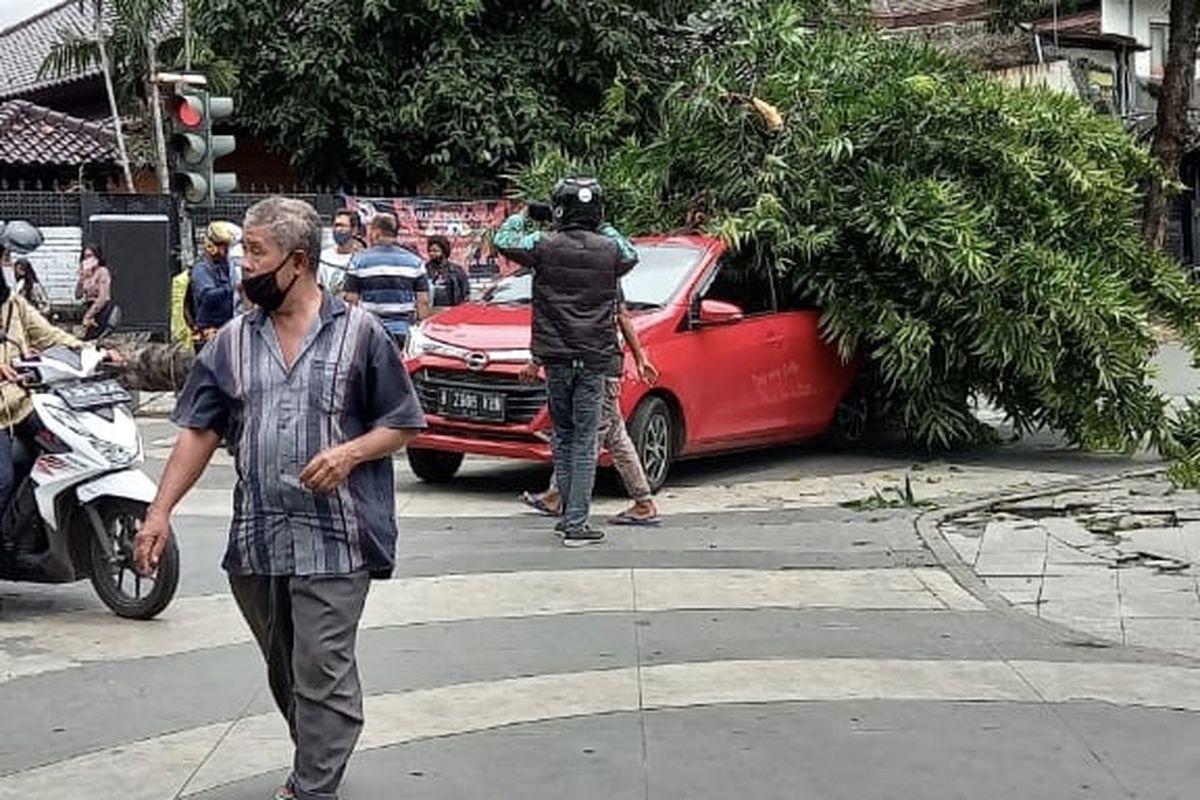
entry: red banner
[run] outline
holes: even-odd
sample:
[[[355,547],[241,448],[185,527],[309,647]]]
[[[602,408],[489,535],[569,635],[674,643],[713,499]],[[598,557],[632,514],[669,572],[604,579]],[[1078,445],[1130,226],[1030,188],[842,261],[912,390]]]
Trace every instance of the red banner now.
[[[487,200],[455,201],[415,198],[368,198],[344,197],[346,207],[357,211],[365,225],[377,213],[394,213],[399,223],[398,241],[428,259],[428,237],[436,235],[445,236],[451,243],[452,250],[451,259],[467,268],[473,278],[482,277],[489,273],[509,274],[516,266],[500,257],[491,246],[492,234],[511,213],[522,205],[509,200]]]

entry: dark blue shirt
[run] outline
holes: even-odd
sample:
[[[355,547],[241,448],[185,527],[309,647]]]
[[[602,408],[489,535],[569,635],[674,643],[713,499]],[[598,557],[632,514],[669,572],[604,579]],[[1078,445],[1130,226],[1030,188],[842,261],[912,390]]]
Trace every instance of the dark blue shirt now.
[[[197,263],[192,269],[190,277],[190,290],[193,320],[198,328],[220,328],[234,316],[234,288],[230,267],[227,262],[215,263],[205,259]]]

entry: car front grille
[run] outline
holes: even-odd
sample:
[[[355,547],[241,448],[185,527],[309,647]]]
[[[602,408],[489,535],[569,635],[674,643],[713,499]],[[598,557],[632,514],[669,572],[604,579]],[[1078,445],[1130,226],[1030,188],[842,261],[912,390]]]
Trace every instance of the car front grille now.
[[[428,413],[439,413],[439,389],[456,389],[503,394],[505,399],[505,424],[527,424],[533,421],[548,399],[544,382],[529,384],[522,383],[514,376],[482,372],[472,372],[425,368],[413,374],[413,383],[423,408]]]

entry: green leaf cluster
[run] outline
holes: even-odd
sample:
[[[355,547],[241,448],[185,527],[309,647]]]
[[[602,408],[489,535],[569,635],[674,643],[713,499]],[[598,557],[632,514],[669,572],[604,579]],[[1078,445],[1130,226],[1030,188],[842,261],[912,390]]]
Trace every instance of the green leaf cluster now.
[[[502,175],[529,158],[540,144],[566,142],[589,147],[610,141],[614,133],[641,122],[634,99],[646,93],[646,81],[662,77],[663,60],[681,56],[674,46],[680,27],[703,19],[692,15],[713,4],[699,0],[554,0],[514,3],[503,0],[344,0],[298,3],[293,0],[194,0],[196,31],[217,58],[234,66],[240,120],[286,154],[306,178],[330,182],[380,179],[416,191],[462,193],[496,192],[502,186]]]
[[[1062,431],[1074,442],[1092,448],[1125,450],[1165,438],[1164,400],[1151,385],[1147,359],[1156,347],[1150,324],[1164,321],[1193,345],[1197,342],[1200,296],[1170,259],[1142,248],[1139,187],[1163,177],[1148,153],[1112,120],[1096,115],[1076,99],[1042,90],[1009,88],[932,47],[847,26],[813,26],[792,2],[765,2],[730,24],[734,30],[682,69],[658,102],[652,130],[609,148],[550,148],[518,175],[523,191],[540,197],[563,172],[593,171],[605,182],[618,223],[628,231],[664,231],[701,219],[704,227],[750,257],[751,268],[773,270],[797,293],[823,308],[822,332],[846,359],[863,353],[886,413],[923,446],[948,447],[978,440],[981,429],[970,409],[984,397],[1005,411],[1021,433],[1044,426]],[[754,97],[777,108],[786,122],[775,130],[752,104]]]

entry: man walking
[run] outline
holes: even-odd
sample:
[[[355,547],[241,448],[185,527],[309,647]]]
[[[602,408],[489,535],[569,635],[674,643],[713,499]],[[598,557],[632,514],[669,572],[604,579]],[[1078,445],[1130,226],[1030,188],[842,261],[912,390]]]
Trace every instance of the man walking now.
[[[622,355],[616,328],[620,278],[638,263],[633,246],[610,225],[604,223],[602,187],[592,178],[567,178],[556,186],[550,203],[555,232],[526,232],[525,214],[512,215],[496,234],[495,244],[503,255],[533,271],[533,300],[532,359],[523,372],[525,380],[535,380],[543,364],[546,370],[550,410],[555,429],[555,467],[559,492],[565,504],[563,519],[557,526],[567,547],[602,542],[604,533],[589,526],[591,496],[595,479],[599,421],[608,377],[621,375]]]
[[[402,352],[411,326],[429,316],[430,310],[428,280],[424,264],[419,255],[397,243],[398,224],[394,214],[382,213],[372,218],[367,230],[369,248],[354,255],[350,262],[343,288],[346,302],[359,305],[377,316]]]
[[[153,571],[171,534],[168,521],[172,510],[197,481],[224,436],[230,444],[238,474],[228,548],[223,561],[236,600],[265,657],[272,696],[288,724],[295,751],[292,775],[275,796],[281,800],[333,800],[364,722],[355,651],[357,629],[371,577],[385,577],[393,571],[396,530],[391,456],[425,426],[419,404],[395,347],[376,319],[321,290],[317,277],[322,225],[314,209],[304,202],[276,197],[259,202],[246,213],[243,290],[256,309],[225,326],[196,360],[173,417],[181,431],[135,545],[135,561],[145,574]]]

